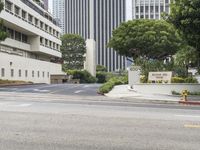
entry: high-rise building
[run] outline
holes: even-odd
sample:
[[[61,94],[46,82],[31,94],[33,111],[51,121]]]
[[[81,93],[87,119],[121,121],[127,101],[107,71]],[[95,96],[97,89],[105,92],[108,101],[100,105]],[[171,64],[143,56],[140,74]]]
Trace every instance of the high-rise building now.
[[[65,32],[65,0],[53,0],[53,15],[55,19],[56,19],[59,24],[59,26],[60,26],[62,30],[62,34],[66,33]]]
[[[9,34],[5,41],[1,41],[0,46],[0,79],[30,81],[36,83],[50,83],[50,79],[51,75],[62,74],[61,64],[58,62],[61,57],[60,47],[61,43],[60,36],[61,29],[57,25],[51,14],[46,11],[41,3],[37,3],[32,0],[3,0],[4,4],[4,10],[0,13],[0,17],[4,22],[4,30],[8,32]]]
[[[108,71],[116,71],[120,69],[126,69],[126,58],[118,54],[112,49],[107,47],[110,37],[111,39],[113,29],[117,28],[120,24],[126,20],[126,0],[65,0],[65,22],[66,20],[65,28],[65,32],[68,33],[78,34],[87,39],[94,39],[96,42],[96,54],[97,64],[106,66],[108,69]]]
[[[162,16],[161,16],[163,12],[168,13],[170,12],[169,6],[170,4],[170,0],[132,0],[133,11],[132,13],[133,15],[133,19],[161,19]]]
[[[49,5],[48,1],[50,0],[43,0],[44,2],[44,6],[45,10],[49,11],[47,10],[49,10],[49,6],[47,5]]]

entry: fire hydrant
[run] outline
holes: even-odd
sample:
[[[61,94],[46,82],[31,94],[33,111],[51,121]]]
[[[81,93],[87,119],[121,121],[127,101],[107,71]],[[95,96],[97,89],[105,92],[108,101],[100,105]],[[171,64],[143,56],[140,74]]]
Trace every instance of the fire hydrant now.
[[[187,90],[183,90],[181,96],[182,94],[182,99],[183,101],[187,101],[188,99],[187,100],[188,94],[189,92]]]

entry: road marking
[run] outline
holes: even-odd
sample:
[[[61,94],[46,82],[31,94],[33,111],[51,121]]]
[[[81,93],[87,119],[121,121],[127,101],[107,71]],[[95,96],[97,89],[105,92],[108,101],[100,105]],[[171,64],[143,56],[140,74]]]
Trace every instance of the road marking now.
[[[39,92],[49,92],[49,90],[43,90],[35,89],[32,91]]]
[[[23,103],[25,104],[15,105],[18,107],[28,107],[32,105],[33,104],[27,104]]]
[[[175,115],[176,117],[180,117],[193,118],[200,118],[200,116],[192,115]]]
[[[77,91],[73,92],[76,94],[83,92],[83,90],[79,90]]]
[[[187,128],[200,128],[200,125],[195,125],[189,124],[185,124],[184,127]]]

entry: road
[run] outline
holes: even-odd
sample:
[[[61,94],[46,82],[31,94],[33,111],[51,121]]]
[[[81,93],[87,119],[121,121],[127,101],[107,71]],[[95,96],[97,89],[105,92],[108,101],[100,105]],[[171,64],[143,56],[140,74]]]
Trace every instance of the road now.
[[[119,100],[109,99],[93,94],[91,97],[83,92],[79,92],[76,96],[73,90],[72,95],[52,94],[50,92],[54,90],[49,90],[49,93],[42,93],[36,91],[32,92],[14,91],[10,90],[1,89],[0,96],[0,150],[85,150],[157,150],[200,150],[200,108],[197,106],[188,106],[165,104],[143,104],[131,102],[124,102]],[[80,85],[81,87],[85,85]]]
[[[102,85],[100,84],[53,84],[51,85],[44,84],[40,85],[16,86],[0,88],[0,91],[15,92],[32,93],[42,93],[53,94],[70,95],[78,95],[87,96],[87,95],[91,96],[95,96],[99,95],[97,93],[98,88]]]

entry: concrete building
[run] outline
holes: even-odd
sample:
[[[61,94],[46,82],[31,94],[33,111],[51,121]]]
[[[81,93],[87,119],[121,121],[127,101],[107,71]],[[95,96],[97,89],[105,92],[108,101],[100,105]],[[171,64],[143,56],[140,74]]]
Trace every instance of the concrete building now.
[[[126,69],[126,58],[119,55],[112,49],[107,47],[110,37],[111,39],[113,29],[117,28],[120,24],[126,20],[126,0],[65,0],[65,32],[68,33],[78,34],[87,39],[94,39],[96,42],[96,63],[107,67],[109,71],[116,71],[120,69]]]
[[[163,12],[169,13],[170,11],[169,7],[170,3],[170,0],[132,0],[132,7],[133,5],[132,11],[133,9],[132,16],[133,14],[133,19],[161,19],[162,16],[161,16]]]
[[[53,3],[53,16],[57,21],[62,30],[62,34],[66,33],[65,32],[65,0],[51,0],[53,1],[52,5]]]
[[[52,16],[46,11],[42,5],[37,3],[33,0],[2,0],[5,5],[4,10],[0,14],[0,19],[4,20],[4,25],[5,30],[9,33],[9,37],[4,41],[0,42],[0,79],[17,80],[30,81],[36,83],[50,83],[50,76],[56,74],[62,74],[61,66],[58,62],[59,58],[61,58],[60,45],[61,45],[60,34],[61,30],[56,24]]]

